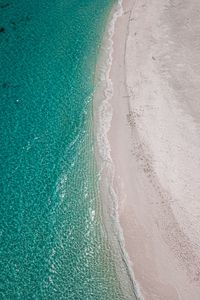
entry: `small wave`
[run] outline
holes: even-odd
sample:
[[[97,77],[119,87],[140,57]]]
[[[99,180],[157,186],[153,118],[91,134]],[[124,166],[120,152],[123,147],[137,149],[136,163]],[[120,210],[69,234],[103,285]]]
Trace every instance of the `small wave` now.
[[[113,37],[115,29],[115,25],[117,20],[123,13],[122,0],[118,1],[117,8],[110,22],[108,29],[108,37],[106,41],[106,61],[104,66],[102,67],[101,80],[105,82],[106,86],[104,92],[104,98],[99,108],[99,120],[100,124],[97,133],[97,141],[101,158],[106,161],[113,161],[110,154],[111,148],[110,150],[110,145],[108,139],[108,134],[111,124],[113,112],[112,106],[110,102],[113,95],[113,85],[112,81],[110,77],[110,73],[113,59]]]

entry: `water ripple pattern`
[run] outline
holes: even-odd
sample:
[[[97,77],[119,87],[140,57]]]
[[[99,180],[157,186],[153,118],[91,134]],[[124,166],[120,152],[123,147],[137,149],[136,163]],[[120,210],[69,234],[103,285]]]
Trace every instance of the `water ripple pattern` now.
[[[0,218],[0,299],[22,299],[113,300],[127,299],[127,285],[121,282],[116,264],[120,259],[117,250],[113,251],[102,218],[102,206],[99,197],[98,179],[93,150],[92,105],[93,82],[98,51],[108,15],[114,0],[45,0],[41,1],[25,0],[0,0],[0,97],[1,101],[0,118],[1,125],[0,148],[1,171]]]

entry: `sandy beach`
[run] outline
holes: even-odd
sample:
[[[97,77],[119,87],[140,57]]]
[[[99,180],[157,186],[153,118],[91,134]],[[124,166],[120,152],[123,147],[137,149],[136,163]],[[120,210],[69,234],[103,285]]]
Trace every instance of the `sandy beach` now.
[[[112,64],[109,75],[113,85],[113,94],[111,100],[113,114],[110,129],[108,133],[111,159],[115,167],[114,185],[118,200],[118,207],[119,219],[123,232],[125,247],[131,261],[131,266],[144,299],[153,300],[200,300],[200,139],[200,129],[199,125],[200,105],[199,97],[200,93],[200,43],[199,39],[200,27],[199,15],[200,7],[200,2],[193,0],[178,1],[156,0],[145,1],[123,0],[123,14],[116,20],[113,42]]]

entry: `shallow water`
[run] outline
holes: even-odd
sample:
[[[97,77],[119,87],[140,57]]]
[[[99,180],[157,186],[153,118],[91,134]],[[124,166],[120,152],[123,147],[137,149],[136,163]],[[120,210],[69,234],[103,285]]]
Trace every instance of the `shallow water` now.
[[[98,179],[93,149],[92,110],[93,84],[96,60],[101,39],[109,12],[115,0],[62,0],[50,1],[12,0],[0,2],[0,84],[1,106],[0,114],[1,128],[0,146],[1,172],[0,227],[0,299],[119,299],[129,299],[131,292],[130,283],[121,281],[127,270],[121,261],[120,250],[114,250],[102,220],[102,207],[99,197]]]

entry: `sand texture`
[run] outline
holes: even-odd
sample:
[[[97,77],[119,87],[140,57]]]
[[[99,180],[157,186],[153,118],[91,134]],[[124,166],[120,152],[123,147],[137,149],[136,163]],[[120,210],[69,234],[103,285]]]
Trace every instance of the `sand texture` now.
[[[123,15],[117,19],[113,38],[114,46],[112,67],[110,71],[110,76],[114,87],[111,102],[113,109],[113,116],[109,136],[112,160],[115,166],[115,187],[119,201],[119,218],[123,231],[126,248],[132,263],[132,267],[137,281],[145,299],[173,300],[177,299],[186,300],[200,300],[200,129],[199,125],[200,119],[200,2],[196,0],[169,1],[165,0],[123,0]]]

